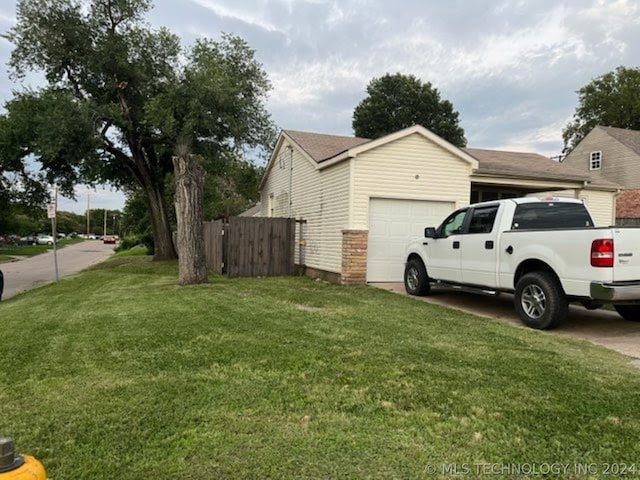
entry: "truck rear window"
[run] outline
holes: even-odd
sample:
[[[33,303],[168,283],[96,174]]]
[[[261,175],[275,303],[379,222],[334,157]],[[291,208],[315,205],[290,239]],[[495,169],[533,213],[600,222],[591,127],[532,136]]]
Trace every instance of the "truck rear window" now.
[[[588,212],[583,204],[577,203],[551,202],[532,203],[519,204],[516,208],[511,228],[512,230],[533,229],[558,229],[575,228],[594,227],[593,222]]]

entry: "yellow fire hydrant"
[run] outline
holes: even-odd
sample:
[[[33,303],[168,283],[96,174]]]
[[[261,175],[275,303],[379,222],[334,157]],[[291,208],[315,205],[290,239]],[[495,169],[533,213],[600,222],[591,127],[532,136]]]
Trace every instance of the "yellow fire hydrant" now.
[[[20,455],[16,454],[13,440],[9,437],[0,438],[0,480],[46,480],[46,473],[44,467],[38,460],[31,456],[27,455]]]

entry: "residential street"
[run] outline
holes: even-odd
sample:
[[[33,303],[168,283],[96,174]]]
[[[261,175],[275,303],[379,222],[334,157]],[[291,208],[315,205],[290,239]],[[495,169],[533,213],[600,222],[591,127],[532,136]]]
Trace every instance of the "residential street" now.
[[[55,272],[53,251],[51,250],[40,255],[13,262],[0,264],[0,269],[4,275],[4,292],[2,296],[3,301],[17,294],[55,280]],[[89,240],[66,246],[57,250],[59,278],[76,273],[93,264],[108,258],[114,251],[114,244],[105,244],[101,241],[95,240]]]
[[[552,335],[562,335],[586,340],[640,360],[640,322],[625,321],[615,312],[604,309],[589,311],[580,306],[571,304],[568,318],[557,329],[549,331]],[[491,297],[462,292],[454,292],[444,289],[435,288],[430,296],[413,298],[432,303],[495,319],[502,322],[525,328],[516,315],[513,305],[513,295],[505,294],[495,297]],[[401,294],[406,294],[403,283],[378,283],[371,285]]]

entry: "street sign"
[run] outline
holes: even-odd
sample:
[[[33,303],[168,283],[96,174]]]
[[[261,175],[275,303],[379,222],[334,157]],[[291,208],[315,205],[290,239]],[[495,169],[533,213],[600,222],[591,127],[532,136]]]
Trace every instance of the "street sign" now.
[[[56,204],[54,203],[52,203],[47,205],[48,218],[52,219],[56,218]]]

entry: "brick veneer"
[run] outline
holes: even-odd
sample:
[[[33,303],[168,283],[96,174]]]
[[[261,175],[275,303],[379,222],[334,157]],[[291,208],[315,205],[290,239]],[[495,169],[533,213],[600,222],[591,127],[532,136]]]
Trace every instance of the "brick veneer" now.
[[[342,230],[342,266],[341,283],[345,285],[357,285],[366,283],[367,252],[368,234],[368,230]]]
[[[640,190],[628,190],[621,193],[616,200],[616,218],[640,218]]]

